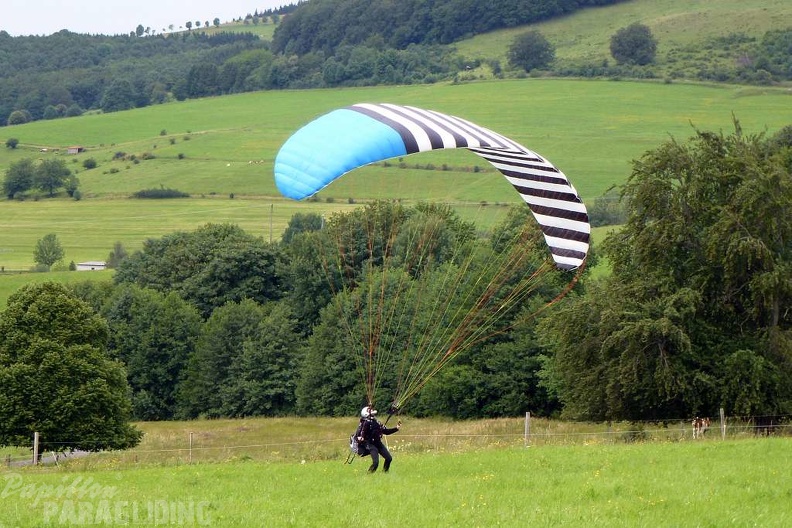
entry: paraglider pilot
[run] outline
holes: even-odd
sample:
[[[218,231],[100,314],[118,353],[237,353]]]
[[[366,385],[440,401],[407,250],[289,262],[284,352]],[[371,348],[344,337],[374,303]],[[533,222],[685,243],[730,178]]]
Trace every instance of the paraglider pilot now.
[[[395,428],[388,428],[377,420],[375,416],[378,412],[369,405],[361,410],[362,425],[358,439],[359,442],[364,442],[367,450],[372,459],[372,463],[368,470],[371,474],[377,470],[379,463],[379,456],[382,455],[384,462],[383,471],[388,472],[392,460],[392,456],[382,441],[382,436],[392,434],[398,431],[401,425],[400,420]]]

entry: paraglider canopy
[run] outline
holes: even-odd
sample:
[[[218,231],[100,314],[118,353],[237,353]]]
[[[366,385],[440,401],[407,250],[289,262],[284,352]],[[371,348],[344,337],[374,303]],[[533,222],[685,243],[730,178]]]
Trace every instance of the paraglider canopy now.
[[[543,233],[557,267],[571,271],[583,265],[589,248],[590,226],[586,209],[576,190],[563,173],[538,154],[502,135],[457,117],[409,106],[363,103],[335,110],[316,119],[294,133],[281,148],[275,160],[275,182],[281,193],[289,198],[300,200],[313,195],[347,172],[367,164],[409,154],[439,149],[465,148],[486,159],[507,179],[530,208]]]

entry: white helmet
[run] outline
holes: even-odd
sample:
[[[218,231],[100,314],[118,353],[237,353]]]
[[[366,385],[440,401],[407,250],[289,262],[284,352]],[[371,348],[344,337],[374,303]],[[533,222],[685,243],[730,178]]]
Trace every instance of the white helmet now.
[[[377,411],[370,406],[367,406],[361,409],[361,417],[364,418],[368,418],[377,414]]]

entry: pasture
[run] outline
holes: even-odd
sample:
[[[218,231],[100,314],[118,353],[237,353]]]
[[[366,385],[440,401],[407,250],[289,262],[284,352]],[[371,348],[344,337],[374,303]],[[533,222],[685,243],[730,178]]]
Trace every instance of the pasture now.
[[[274,185],[272,167],[277,150],[292,132],[313,118],[335,108],[362,101],[383,101],[427,107],[462,116],[513,138],[545,156],[565,172],[587,202],[628,178],[632,161],[670,137],[685,140],[696,128],[731,133],[733,117],[739,119],[746,133],[773,132],[790,123],[790,91],[781,89],[626,82],[529,79],[466,84],[253,93],[167,104],[111,114],[38,122],[0,129],[0,134],[20,140],[18,149],[0,149],[0,170],[25,157],[63,156],[81,182],[82,200],[64,198],[0,202],[0,263],[6,270],[30,268],[35,241],[53,231],[65,245],[66,261],[103,260],[116,241],[121,241],[130,252],[140,248],[145,239],[180,229],[191,229],[209,222],[232,222],[263,236],[279,236],[293,212],[310,211],[326,214],[372,199],[445,201],[470,210],[464,215],[488,227],[497,219],[499,208],[482,206],[517,202],[513,189],[478,157],[468,152],[448,151],[422,154],[358,169],[319,193],[317,201],[296,203],[282,199]],[[164,187],[189,193],[192,198],[179,200],[135,200],[128,197],[137,190]],[[84,145],[86,152],[76,155],[64,154],[67,145]],[[82,161],[95,158],[98,168],[83,170]]]
[[[656,63],[653,67],[660,77],[679,67],[691,74],[699,68],[706,68],[715,63],[729,64],[735,57],[713,53],[703,53],[694,61],[684,65],[679,56],[710,49],[710,40],[736,34],[759,40],[768,30],[787,30],[792,12],[792,6],[787,0],[720,0],[716,2],[701,0],[635,0],[597,8],[585,9],[567,16],[531,25],[495,31],[473,37],[454,44],[461,55],[471,58],[494,59],[507,64],[506,53],[514,38],[528,29],[537,29],[555,46],[557,63],[561,65],[582,64],[595,64],[613,60],[609,48],[611,36],[631,23],[638,22],[649,27],[658,42]]]
[[[312,458],[310,448],[286,461],[259,460],[242,453],[224,463],[206,462],[126,463],[109,455],[98,468],[87,457],[53,467],[13,468],[0,471],[3,499],[0,526],[107,524],[176,524],[226,526],[554,526],[788,526],[792,519],[788,505],[792,497],[792,460],[788,438],[709,439],[698,441],[619,443],[588,442],[524,447],[520,441],[486,447],[409,449],[413,421],[406,422],[402,443],[394,442],[402,433],[389,437],[395,460],[390,473],[366,474],[368,458],[344,466],[342,454],[329,458]],[[305,440],[323,436],[326,418],[314,427],[301,420]],[[236,421],[239,432],[250,423]],[[343,438],[334,438],[343,454]]]

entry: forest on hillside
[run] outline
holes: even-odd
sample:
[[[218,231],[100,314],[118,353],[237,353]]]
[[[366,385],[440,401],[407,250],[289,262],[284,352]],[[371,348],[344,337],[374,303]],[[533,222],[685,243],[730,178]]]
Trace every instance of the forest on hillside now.
[[[262,90],[433,83],[440,81],[460,82],[473,78],[469,72],[483,67],[495,77],[524,76],[532,68],[546,75],[622,78],[657,78],[655,65],[620,60],[571,65],[553,61],[553,46],[540,35],[532,35],[543,47],[547,59],[530,67],[518,61],[503,64],[495,60],[461,56],[453,47],[453,42],[481,33],[550,19],[595,6],[613,4],[621,0],[539,0],[528,2],[497,0],[485,4],[468,0],[440,1],[394,0],[312,0],[283,8],[270,14],[269,21],[278,23],[271,43],[241,28],[210,34],[198,30],[156,35],[141,32],[118,36],[85,35],[62,31],[49,36],[12,37],[0,30],[0,126],[81,115],[87,111],[111,112],[184,99]],[[696,54],[674,58],[679,65],[689,61],[697,79],[706,81],[771,84],[792,79],[792,29],[767,32],[760,40],[735,34],[710,42],[704,52],[734,57],[726,66],[713,65]],[[522,54],[536,54],[529,41]]]

